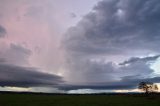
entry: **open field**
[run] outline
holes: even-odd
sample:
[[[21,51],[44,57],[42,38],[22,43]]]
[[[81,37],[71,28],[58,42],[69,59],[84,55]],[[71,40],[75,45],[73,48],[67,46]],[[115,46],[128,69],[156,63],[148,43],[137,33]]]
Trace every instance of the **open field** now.
[[[4,94],[0,94],[0,106],[160,106],[160,94],[155,94],[147,96],[146,95],[138,94],[126,94],[102,95],[66,95],[60,94],[62,95],[54,94],[56,95],[40,94],[20,94],[12,93],[14,94],[6,93],[2,93]]]

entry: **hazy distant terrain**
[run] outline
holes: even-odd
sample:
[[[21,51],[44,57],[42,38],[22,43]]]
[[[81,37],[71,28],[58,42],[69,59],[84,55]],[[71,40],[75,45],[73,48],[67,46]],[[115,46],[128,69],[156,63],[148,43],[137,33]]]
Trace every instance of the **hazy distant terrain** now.
[[[147,96],[142,94],[121,94],[107,95],[103,94],[91,95],[66,95],[60,94],[62,95],[54,94],[56,95],[40,94],[16,94],[3,93],[5,94],[0,94],[0,106],[160,106],[160,94],[156,94]]]

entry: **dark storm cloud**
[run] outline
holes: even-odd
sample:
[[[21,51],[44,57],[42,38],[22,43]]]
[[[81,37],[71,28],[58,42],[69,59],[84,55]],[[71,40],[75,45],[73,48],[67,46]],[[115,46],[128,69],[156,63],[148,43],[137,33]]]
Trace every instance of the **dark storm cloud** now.
[[[145,50],[149,50],[160,51],[159,47],[160,33],[159,29],[160,27],[160,19],[159,21],[160,15],[160,2],[157,0],[133,0],[135,1],[129,0],[105,0],[103,1],[98,3],[98,4],[94,9],[94,11],[85,16],[79,23],[77,26],[73,27],[68,31],[67,36],[65,40],[65,47],[69,50],[75,52],[75,51],[82,54],[86,54],[90,55],[97,54],[120,54],[128,52],[132,53],[134,50],[141,51],[142,51],[142,47]]]
[[[29,57],[32,53],[32,51],[26,48],[24,45],[16,44],[11,43],[5,50],[1,49],[0,60],[0,86],[18,87],[43,87],[52,86],[50,87],[56,86],[59,84],[63,82],[62,78],[59,76],[53,74],[49,74],[47,73],[41,72],[42,70],[35,68],[28,67]],[[25,66],[27,67],[24,67]]]
[[[126,61],[123,61],[125,62],[118,64],[120,65],[124,65],[132,63],[139,61],[141,61],[145,62],[155,60],[159,58],[160,56],[160,55],[155,55],[157,56],[146,57],[142,58],[136,57],[134,57]]]
[[[72,72],[71,74],[73,78],[74,76],[74,80],[78,80],[76,79],[83,81],[83,83],[72,84],[68,85],[63,85],[59,86],[59,88],[64,90],[87,89],[129,89],[137,88],[138,83],[142,81],[157,82],[157,83],[160,82],[160,77],[151,77],[151,73],[152,75],[154,72],[154,70],[149,67],[148,63],[151,62],[152,62],[158,59],[159,55],[155,56],[153,56],[142,58],[138,58],[137,61],[129,62],[127,66],[125,64],[121,65],[116,65],[116,64],[111,62],[107,63],[87,62],[83,63],[79,62],[78,65],[78,66],[71,65],[76,69],[81,68],[81,71],[79,70],[75,72],[74,71],[70,71]],[[132,57],[130,60],[136,57]],[[82,79],[84,80],[80,79],[80,78],[84,78]],[[80,76],[82,77],[78,78]]]
[[[112,90],[127,89],[132,89],[136,87],[131,84],[127,85],[128,84],[123,84],[119,83],[121,84],[115,84],[117,85],[113,84],[107,85],[109,84],[103,85],[97,85],[99,84],[95,85],[70,85],[60,86],[59,89],[64,90],[71,90],[86,89],[91,89],[104,90],[102,89],[107,90]]]
[[[75,26],[70,28],[67,32],[63,42],[67,57],[67,67],[69,71],[66,73],[72,78],[74,83],[73,88],[79,85],[80,86],[76,88],[97,88],[95,87],[105,88],[109,87],[110,88],[131,88],[135,87],[138,82],[142,80],[152,80],[155,78],[151,75],[155,72],[154,71],[147,62],[156,61],[159,55],[151,57],[147,57],[146,55],[151,54],[159,54],[160,50],[159,46],[160,44],[160,19],[160,0],[103,0],[96,5],[92,11],[82,18],[82,20]],[[124,62],[117,64],[116,59]],[[138,56],[146,56],[145,58],[141,58]],[[126,58],[130,58],[129,60],[124,61]],[[127,79],[127,77],[132,77],[132,79]],[[155,80],[159,82],[159,77]],[[75,86],[76,82],[80,83]],[[98,61],[103,59],[105,61]],[[98,84],[103,83],[102,86]],[[130,65],[124,65],[128,63]],[[135,57],[131,59],[130,57]]]
[[[142,82],[152,82],[159,83],[160,81],[160,77],[149,78],[141,79],[136,79],[132,77],[134,76],[129,76],[125,77],[121,80],[116,82],[102,83],[98,83],[83,85],[62,85],[58,86],[59,89],[66,90],[71,90],[86,89],[91,89],[104,90],[102,89],[107,90],[118,90],[122,89],[120,90],[125,89],[135,89],[137,88],[139,83]]]
[[[5,28],[0,25],[0,37],[4,37],[6,34],[7,33]]]
[[[62,78],[56,75],[40,72],[36,69],[35,68],[23,67],[17,66],[6,64],[0,64],[0,86],[4,86],[17,87],[38,87],[51,86],[55,86],[63,82]]]

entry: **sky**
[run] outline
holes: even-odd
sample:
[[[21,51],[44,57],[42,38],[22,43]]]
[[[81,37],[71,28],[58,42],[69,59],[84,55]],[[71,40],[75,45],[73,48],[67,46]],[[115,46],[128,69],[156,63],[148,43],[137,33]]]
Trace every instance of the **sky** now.
[[[79,1],[71,0],[0,0],[0,91],[20,91],[62,93],[86,93],[109,92],[138,92],[137,87],[139,82],[148,81],[156,83],[160,83],[160,47],[159,49],[160,41],[160,1],[158,0],[77,0]]]

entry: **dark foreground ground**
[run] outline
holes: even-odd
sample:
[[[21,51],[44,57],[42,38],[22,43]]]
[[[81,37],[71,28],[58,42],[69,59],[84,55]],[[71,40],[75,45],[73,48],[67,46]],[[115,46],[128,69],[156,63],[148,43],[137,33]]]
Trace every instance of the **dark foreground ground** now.
[[[21,93],[23,94],[17,93],[0,93],[0,106],[160,106],[160,94],[154,94],[146,96],[147,95],[141,94],[105,94],[87,95],[67,95],[59,94],[61,95],[55,94],[35,94]]]

